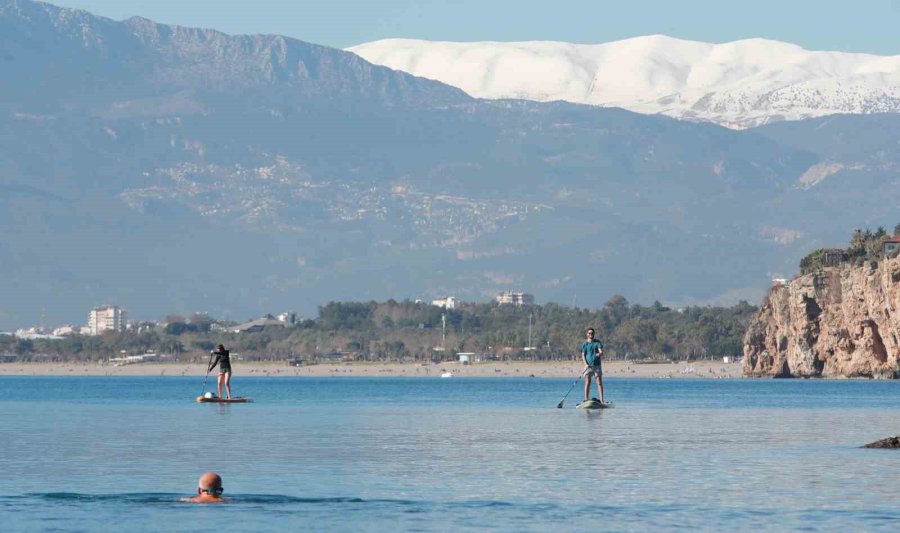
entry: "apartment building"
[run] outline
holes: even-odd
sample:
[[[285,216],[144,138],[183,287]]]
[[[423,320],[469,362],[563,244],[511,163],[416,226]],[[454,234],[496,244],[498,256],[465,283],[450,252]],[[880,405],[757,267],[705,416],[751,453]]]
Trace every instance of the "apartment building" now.
[[[88,324],[89,335],[99,335],[107,331],[124,331],[126,327],[126,313],[124,309],[118,306],[108,306],[93,308],[89,313]]]
[[[531,294],[523,292],[516,292],[507,291],[499,293],[495,300],[500,304],[509,304],[518,306],[533,305],[534,303],[534,296]]]

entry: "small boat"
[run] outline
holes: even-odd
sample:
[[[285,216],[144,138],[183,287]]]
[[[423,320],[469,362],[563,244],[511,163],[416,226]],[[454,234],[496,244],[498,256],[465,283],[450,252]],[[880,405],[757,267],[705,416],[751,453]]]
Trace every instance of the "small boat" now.
[[[441,378],[449,378],[453,377],[453,374],[450,372],[446,372],[441,374]]]

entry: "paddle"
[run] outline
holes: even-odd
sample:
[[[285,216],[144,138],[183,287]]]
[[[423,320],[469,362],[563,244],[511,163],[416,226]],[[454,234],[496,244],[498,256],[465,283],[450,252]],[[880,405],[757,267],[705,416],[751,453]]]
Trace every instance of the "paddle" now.
[[[203,396],[206,392],[206,386],[209,374],[211,369],[210,370],[210,365],[212,357],[212,353],[210,353],[210,354],[207,367],[208,367],[208,369],[204,380],[203,389],[201,392],[201,396]]]
[[[563,408],[564,401],[574,388],[574,387],[584,376],[584,372],[582,372],[582,374],[577,378],[576,379],[570,387],[570,388],[564,396],[560,401],[556,407],[559,408]]]

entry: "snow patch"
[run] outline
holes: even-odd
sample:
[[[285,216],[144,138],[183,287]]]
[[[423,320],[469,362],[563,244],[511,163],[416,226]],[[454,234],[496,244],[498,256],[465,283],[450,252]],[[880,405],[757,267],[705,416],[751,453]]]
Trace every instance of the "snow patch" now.
[[[857,114],[900,111],[900,57],[855,53],[810,51],[793,44],[763,39],[749,39],[720,44],[683,40],[658,34],[593,45],[543,41],[517,42],[441,42],[405,39],[385,39],[347,48],[368,61],[458,87],[474,97],[494,99],[560,100],[583,104],[619,107],[640,113],[661,114],[689,120],[708,121],[735,128],[745,128],[781,120],[795,120],[841,113]]]

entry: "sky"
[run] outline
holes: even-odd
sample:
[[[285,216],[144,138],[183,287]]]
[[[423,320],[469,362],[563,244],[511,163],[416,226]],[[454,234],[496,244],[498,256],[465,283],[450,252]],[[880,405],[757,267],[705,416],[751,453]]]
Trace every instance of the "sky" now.
[[[338,0],[50,0],[55,5],[78,8],[118,20],[138,15],[163,23],[217,29],[229,33],[258,33],[279,34],[318,44],[340,48],[384,38],[408,38],[455,41],[502,41],[551,40],[590,44],[650,34],[664,34],[674,37],[715,43],[761,37],[794,43],[810,50],[835,50],[900,56],[900,0],[746,0],[739,2],[720,0]]]

